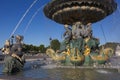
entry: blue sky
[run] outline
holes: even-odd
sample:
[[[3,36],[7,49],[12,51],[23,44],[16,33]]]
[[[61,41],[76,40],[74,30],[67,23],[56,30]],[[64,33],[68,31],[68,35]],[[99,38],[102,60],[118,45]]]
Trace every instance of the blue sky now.
[[[49,45],[49,38],[51,37],[54,39],[58,39],[61,41],[63,40],[62,35],[64,32],[65,31],[63,25],[57,23],[51,20],[46,17],[45,16],[43,12],[43,6],[51,0],[38,0],[34,5],[29,11],[26,15],[21,23],[18,27],[14,34],[17,35],[17,34],[25,36],[24,37],[24,43],[29,44],[31,44],[39,46],[40,44]],[[9,38],[15,27],[18,23],[21,18],[26,11],[33,2],[35,0],[0,0],[0,46],[1,48],[4,44],[5,40]],[[118,8],[113,14],[100,21],[96,23],[92,24],[93,34],[93,36],[100,39],[101,44],[103,44],[106,42],[120,42],[120,11]],[[25,32],[25,29],[29,21],[33,15],[39,8],[39,11],[33,19],[30,25],[29,25],[27,30]],[[120,0],[116,0],[117,4],[118,2],[118,6],[120,9]],[[101,24],[102,26],[105,34],[105,38],[104,36],[101,28]]]

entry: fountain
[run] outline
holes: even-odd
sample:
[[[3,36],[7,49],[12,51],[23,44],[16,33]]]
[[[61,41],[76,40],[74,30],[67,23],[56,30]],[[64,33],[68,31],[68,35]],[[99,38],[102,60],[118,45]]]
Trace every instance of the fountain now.
[[[64,64],[67,65],[91,65],[95,63],[100,64],[105,64],[108,60],[113,54],[113,50],[110,48],[104,48],[103,46],[101,50],[99,47],[99,39],[93,37],[92,35],[92,31],[91,27],[92,23],[98,22],[99,21],[110,15],[117,9],[117,5],[115,1],[113,0],[53,0],[47,4],[44,8],[44,12],[45,16],[52,20],[53,20],[58,23],[63,24],[66,30],[66,31],[64,34],[65,39],[64,40],[61,44],[61,47],[59,51],[55,52],[54,50],[50,49],[49,48],[46,52],[53,60],[60,61]]]
[[[6,40],[4,47],[2,49],[3,54],[5,55],[4,62],[4,66],[3,73],[15,73],[20,71],[23,70],[24,65],[25,61],[25,58],[22,51],[23,42],[22,44],[23,38],[23,36],[17,35],[17,37],[16,35],[14,39],[14,36],[13,36],[8,40]],[[15,43],[14,42],[15,39]]]

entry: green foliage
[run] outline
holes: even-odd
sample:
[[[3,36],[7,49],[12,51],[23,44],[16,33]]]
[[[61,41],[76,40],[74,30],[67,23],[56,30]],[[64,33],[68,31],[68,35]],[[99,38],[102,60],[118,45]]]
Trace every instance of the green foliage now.
[[[120,44],[120,43],[110,42],[105,43],[107,44],[101,45],[100,48],[103,46],[105,47],[103,48],[111,48],[115,51],[118,44]]]
[[[44,45],[42,43],[39,47],[39,51],[42,53],[45,53],[46,49]]]
[[[55,51],[60,49],[60,44],[59,40],[55,39],[53,40],[51,40],[50,45],[50,46],[45,47],[42,43],[40,46],[36,46],[31,44],[32,45],[24,44],[23,47],[23,52],[28,53],[35,53],[33,54],[38,53],[40,52],[41,53],[45,53],[47,48],[51,47],[51,48],[55,50]],[[100,50],[103,45],[104,47],[105,48],[111,48],[115,51],[116,48],[119,43],[120,46],[120,43],[110,42],[109,42],[105,44],[100,46]]]
[[[55,51],[60,49],[60,44],[59,40],[55,39],[50,42],[50,46],[54,51],[55,49]]]
[[[35,46],[31,44],[32,45],[24,44],[23,46],[23,50],[22,51],[26,53],[30,53],[35,54],[40,52],[41,53],[45,53],[46,49],[44,46],[45,45]]]

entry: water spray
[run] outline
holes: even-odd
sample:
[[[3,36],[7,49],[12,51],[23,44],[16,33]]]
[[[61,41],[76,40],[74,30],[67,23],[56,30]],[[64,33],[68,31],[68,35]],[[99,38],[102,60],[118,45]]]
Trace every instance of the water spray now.
[[[30,10],[38,0],[35,0],[26,11],[21,18],[15,27],[13,31],[10,36],[11,37],[15,32],[25,17]]]
[[[100,24],[100,25],[104,38],[106,44],[107,41],[106,37],[102,24]]]
[[[44,7],[44,5],[39,8],[37,10],[33,15],[29,21],[26,27],[25,26],[24,35],[25,33],[29,27],[29,26],[35,17],[41,9],[42,8]]]

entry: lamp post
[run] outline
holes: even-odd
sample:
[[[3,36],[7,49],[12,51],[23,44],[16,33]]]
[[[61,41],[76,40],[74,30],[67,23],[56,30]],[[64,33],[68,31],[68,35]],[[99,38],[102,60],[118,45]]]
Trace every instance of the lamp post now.
[[[50,50],[51,48],[51,44],[52,38],[51,37],[49,38],[50,44]]]

